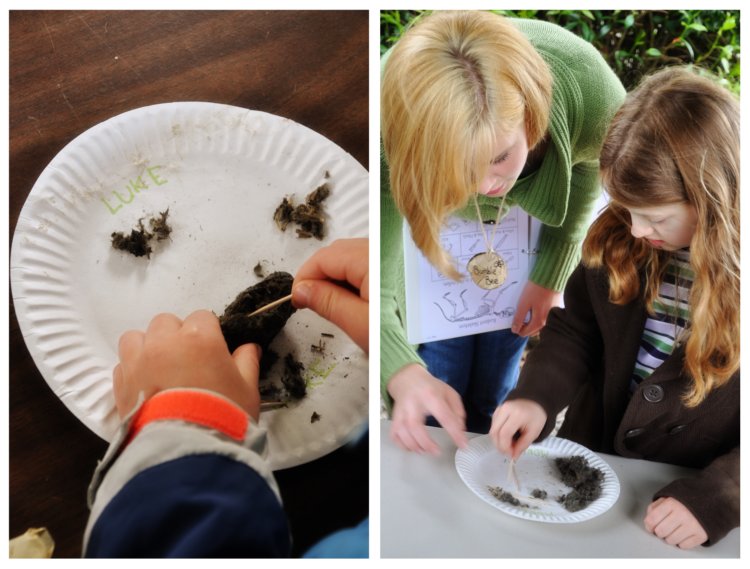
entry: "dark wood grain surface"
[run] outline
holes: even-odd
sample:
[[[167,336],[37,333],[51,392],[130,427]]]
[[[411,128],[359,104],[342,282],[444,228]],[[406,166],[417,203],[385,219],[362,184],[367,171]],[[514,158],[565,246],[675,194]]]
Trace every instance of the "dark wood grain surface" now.
[[[292,11],[11,11],[9,19],[10,53],[10,159],[9,230],[11,239],[22,207],[37,177],[51,160],[72,139],[94,125],[113,116],[140,106],[173,101],[210,101],[264,111],[292,119],[331,139],[368,168],[368,12]],[[47,526],[56,541],[55,557],[80,557],[83,532],[88,514],[84,496],[91,474],[107,445],[74,417],[48,388],[26,348],[11,301],[9,319],[10,380],[9,387],[9,528],[11,538],[30,527]],[[332,530],[355,524],[368,514],[368,455],[365,443],[354,450],[341,449],[316,462],[277,473],[298,554]]]

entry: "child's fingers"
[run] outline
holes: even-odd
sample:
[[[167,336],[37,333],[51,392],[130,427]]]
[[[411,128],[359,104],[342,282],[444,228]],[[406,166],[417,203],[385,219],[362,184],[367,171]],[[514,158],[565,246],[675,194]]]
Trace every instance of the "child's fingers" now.
[[[498,451],[509,456],[511,452],[510,440],[505,440],[502,435],[504,427],[509,418],[509,417],[504,406],[499,406],[493,414],[492,426],[491,424],[490,435]]]
[[[327,320],[337,325],[349,335],[356,344],[367,351],[369,341],[368,306],[364,300],[355,294],[329,281],[321,280],[306,280],[295,283],[292,291],[294,304],[299,308],[309,308]]]
[[[178,318],[175,314],[167,313],[160,313],[153,318],[147,327],[146,334],[147,337],[155,337],[176,332],[182,327],[182,320]]]
[[[520,336],[527,337],[531,335],[536,332],[538,328],[534,327],[532,321],[530,321],[522,325],[521,325],[515,333]]]
[[[518,416],[515,407],[512,402],[509,404],[504,404],[499,407],[493,415],[493,422],[490,431],[496,446],[501,453],[514,458],[516,454],[520,454],[526,448],[523,448],[519,453],[516,449],[519,432],[523,429],[524,423],[523,418]]]
[[[259,372],[259,364],[261,356],[261,350],[259,346],[255,344],[244,344],[237,348],[232,355],[234,361],[240,374],[247,384],[252,389],[257,389]]]
[[[523,304],[519,304],[516,312],[513,319],[511,327],[511,331],[516,334],[523,335],[521,332],[525,326],[524,322],[528,314],[529,306]]]
[[[644,526],[649,532],[662,539],[667,543],[684,549],[688,549],[704,543],[708,538],[707,534],[698,521],[683,504],[673,498],[659,498],[648,506],[646,515],[644,519]]]
[[[501,442],[501,446],[500,451],[514,459],[516,454],[516,433],[522,429],[522,424],[519,420],[519,418],[511,415],[504,423],[499,432],[499,438]]]
[[[682,525],[677,524],[663,539],[666,543],[670,545],[677,546],[687,541],[693,534],[689,527]]]
[[[528,322],[524,323],[516,333],[521,336],[528,337],[538,332],[545,325],[546,321],[543,317],[541,310],[531,310],[531,317]]]
[[[121,335],[118,344],[118,353],[120,361],[129,361],[136,357],[143,349],[145,338],[145,334],[138,330],[129,330]]]
[[[675,518],[675,516],[668,514],[654,526],[653,533],[658,537],[666,540],[672,535],[679,526],[679,520]]]
[[[454,390],[450,389],[440,391],[439,396],[430,401],[427,406],[427,410],[438,422],[446,431],[457,446],[463,447],[467,444],[464,421],[465,413],[460,397]]]
[[[546,420],[546,415],[539,405],[530,400],[516,400],[514,401],[507,401],[497,408],[493,415],[492,424],[490,430],[490,435],[499,451],[516,460],[533,442],[540,435]]]
[[[649,532],[673,545],[679,543],[680,539],[688,536],[675,533],[681,525],[681,520],[674,512],[670,502],[665,499],[660,499],[661,501],[652,502],[650,509],[647,509],[647,515],[644,519],[644,525]]]
[[[644,519],[644,525],[649,533],[653,533],[656,527],[670,512],[670,510],[664,507],[665,500],[664,498],[660,498],[647,506],[647,514]]]
[[[260,405],[260,397],[258,392],[259,370],[259,364],[261,356],[261,348],[255,344],[245,344],[238,347],[232,354],[232,358],[245,385],[242,388],[234,397],[235,401],[239,404],[257,421],[259,417]]]
[[[431,439],[427,433],[423,423],[425,417],[413,417],[406,413],[402,412],[397,415],[394,411],[394,416],[390,435],[392,440],[400,447],[406,450],[420,453],[439,454],[439,448],[435,442]]]
[[[678,542],[677,546],[681,549],[691,549],[700,545],[705,541],[702,537],[698,535],[693,534],[682,540],[679,544]]]
[[[415,428],[410,432],[416,444],[417,450],[420,452],[424,452],[436,456],[440,454],[440,447],[431,439],[424,424],[415,425]]]
[[[187,330],[205,332],[216,335],[221,335],[221,329],[218,317],[212,312],[208,310],[196,310],[186,317],[182,323],[182,327]]]
[[[308,259],[297,272],[294,283],[304,280],[334,280],[347,282],[359,290],[363,298],[368,299],[367,283],[369,270],[368,249],[369,240],[365,238],[355,238],[351,239],[340,239],[321,249]]]
[[[520,430],[521,435],[512,445],[512,458],[515,460],[519,458],[536,438],[537,434],[534,433],[527,428],[524,428]]]
[[[651,502],[647,507],[647,514],[649,514],[656,508],[665,501],[666,498],[662,497],[659,498]]]

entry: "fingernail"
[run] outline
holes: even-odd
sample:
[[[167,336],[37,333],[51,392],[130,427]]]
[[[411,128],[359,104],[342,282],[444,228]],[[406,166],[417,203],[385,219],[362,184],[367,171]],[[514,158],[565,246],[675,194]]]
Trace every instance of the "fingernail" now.
[[[304,307],[308,306],[310,298],[311,290],[311,286],[304,281],[303,281],[295,285],[292,292],[293,296],[292,300],[294,305],[297,307]]]

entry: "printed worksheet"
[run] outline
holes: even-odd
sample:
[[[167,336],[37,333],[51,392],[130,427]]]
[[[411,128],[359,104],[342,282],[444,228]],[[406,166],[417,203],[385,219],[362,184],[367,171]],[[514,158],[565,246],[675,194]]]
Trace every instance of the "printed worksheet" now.
[[[408,224],[403,224],[407,311],[407,336],[410,343],[417,344],[511,327],[518,301],[532,266],[540,223],[515,205],[499,224],[493,238],[494,250],[502,256],[507,266],[507,278],[497,289],[485,290],[476,285],[468,275],[466,265],[473,256],[487,250],[481,222],[450,216],[441,234],[442,245],[454,258],[464,278],[458,283],[442,274],[425,259],[411,238]],[[493,232],[493,225],[485,223],[484,227],[488,240]]]

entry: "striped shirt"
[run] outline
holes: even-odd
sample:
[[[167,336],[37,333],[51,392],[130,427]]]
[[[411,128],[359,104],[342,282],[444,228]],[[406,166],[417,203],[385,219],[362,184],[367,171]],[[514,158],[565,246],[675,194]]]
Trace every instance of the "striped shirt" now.
[[[688,304],[690,288],[695,277],[690,264],[690,250],[684,249],[675,252],[669,262],[654,305],[654,314],[649,316],[646,321],[630,385],[631,394],[635,391],[640,383],[654,372],[672,353],[675,345],[689,324],[689,308]]]

